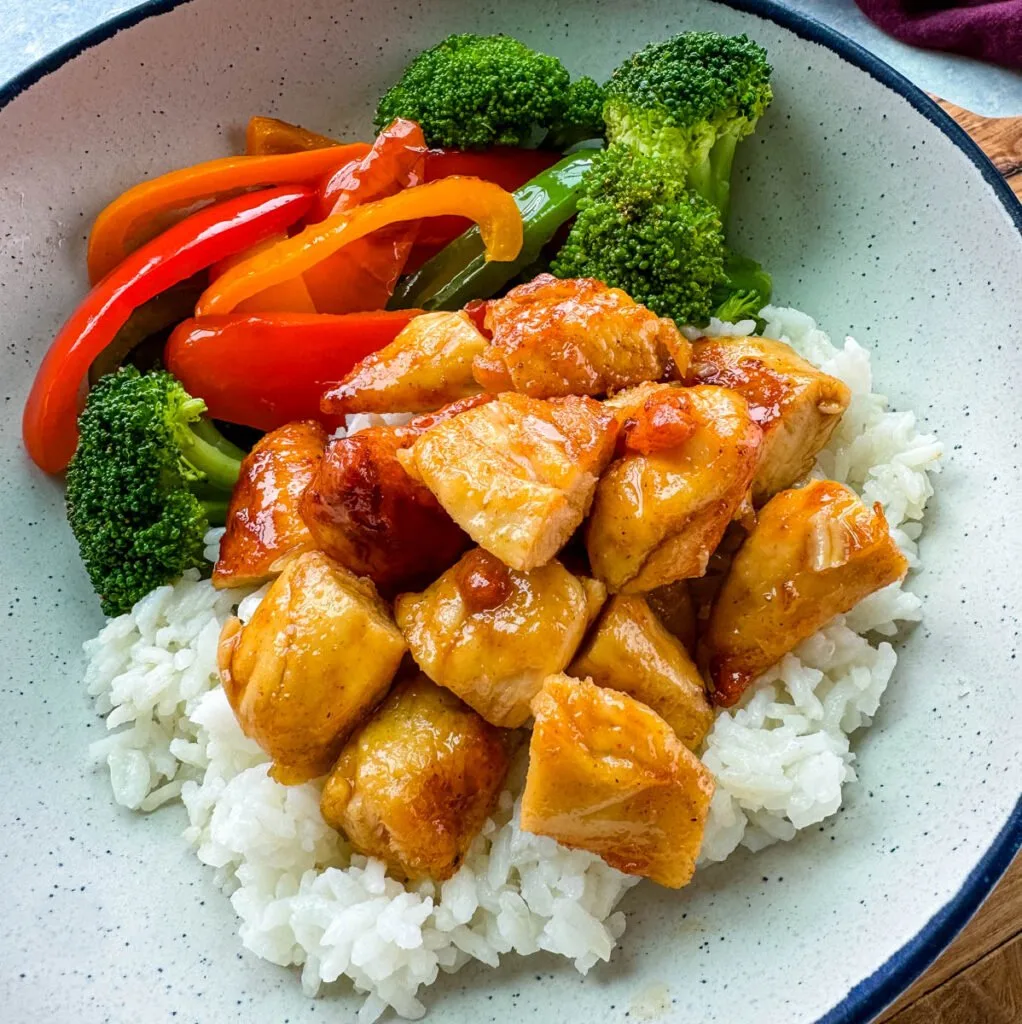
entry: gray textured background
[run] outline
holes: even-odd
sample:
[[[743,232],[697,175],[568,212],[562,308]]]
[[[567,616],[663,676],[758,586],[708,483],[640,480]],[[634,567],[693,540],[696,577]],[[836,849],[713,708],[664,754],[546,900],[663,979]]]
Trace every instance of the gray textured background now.
[[[851,37],[880,56],[922,87],[964,107],[989,116],[1022,115],[1022,74],[946,54],[914,50],[886,36],[866,19],[850,0],[788,0],[789,6],[812,15]],[[0,0],[0,24],[3,28],[0,44],[0,81],[6,80],[66,41],[136,4],[114,0],[34,0]]]

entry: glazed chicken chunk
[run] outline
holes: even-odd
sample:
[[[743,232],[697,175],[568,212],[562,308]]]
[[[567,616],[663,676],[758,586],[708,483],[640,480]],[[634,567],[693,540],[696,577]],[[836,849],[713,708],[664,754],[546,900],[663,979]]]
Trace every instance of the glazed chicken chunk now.
[[[245,627],[234,617],[223,626],[218,651],[218,665],[223,686],[243,732],[258,743],[274,761],[270,775],[283,784],[298,784],[328,772],[351,731],[364,719],[388,689],[405,652],[404,640],[370,581],[358,578],[317,550],[296,557],[272,585]]]
[[[475,399],[463,404],[456,404],[432,416],[423,416],[402,427],[375,426],[330,442],[324,458],[301,501],[300,513],[317,546],[356,574],[367,576],[387,595],[426,584],[455,562],[461,553],[471,545],[471,540],[450,518],[427,487],[407,474],[396,453],[412,445],[424,431],[447,415],[454,415]]]
[[[475,359],[475,378],[488,392],[517,391],[538,399],[571,395],[600,395],[668,375],[683,376],[689,363],[690,345],[671,320],[661,318],[629,297],[625,292],[589,278],[561,280],[543,273],[530,282],[514,287],[505,297],[488,302],[485,322],[493,344]]]
[[[242,462],[239,478],[231,497],[225,522],[226,528],[212,576],[213,586],[221,588],[260,584],[281,570],[285,557],[312,547],[312,537],[298,513],[299,501],[321,462],[326,444],[326,433],[321,425],[313,421],[295,421],[263,435]]]
[[[696,750],[711,727],[714,715],[699,670],[679,640],[666,630],[643,597],[636,595],[614,595],[607,604],[596,626],[568,670],[575,678],[589,677],[598,685],[624,692],[651,708],[665,720],[686,747]]]
[[[395,618],[418,665],[431,679],[454,692],[493,725],[519,727],[530,717],[530,703],[547,675],[562,671],[571,660],[607,594],[598,581],[573,576],[556,560],[526,572],[509,569],[493,555],[478,547],[470,552],[424,592],[399,595],[395,605]]]
[[[488,342],[463,311],[430,313],[414,317],[390,344],[363,359],[342,381],[323,395],[322,411],[334,414],[412,412],[426,412],[482,391],[472,375],[473,360],[487,349]]]
[[[696,605],[688,580],[679,580],[647,592],[644,596],[651,609],[668,632],[680,641],[690,656],[694,657],[696,652],[697,632],[697,612]]]
[[[503,732],[488,724],[450,692],[421,677],[400,683],[367,723],[346,744],[322,791],[321,809],[325,822],[344,833],[358,852],[382,859],[392,871],[414,880],[427,877],[440,882],[454,874],[468,848],[496,804],[508,770],[508,753]]]
[[[742,397],[729,389],[707,386],[681,388],[668,385],[646,385],[621,394],[607,403],[622,423],[618,457],[600,478],[587,527],[586,544],[594,574],[605,581],[612,592],[644,592],[678,580],[702,575],[727,526],[745,504],[756,465],[761,433]]]
[[[759,462],[753,482],[753,501],[758,506],[781,490],[802,479],[811,469],[816,456],[827,443],[850,402],[851,392],[843,382],[823,372],[796,354],[792,348],[783,342],[757,337],[702,339],[694,345],[688,376],[689,383],[720,385],[735,390],[747,400],[753,418],[764,431]]]
[[[872,592],[904,578],[909,565],[891,538],[880,504],[869,509],[848,487],[826,480],[779,493],[760,511],[757,524],[739,550],[715,602],[703,640],[702,656],[715,689],[714,700],[722,706],[733,706],[754,679],[835,616],[846,612]]]
[[[504,393],[495,400],[448,419],[427,430],[410,448],[397,453],[402,465],[429,488],[449,515],[474,541],[514,569],[524,571],[545,564],[559,551],[587,514],[599,476],[612,455],[616,433],[615,417],[590,398],[576,396],[544,402],[514,393]]]
[[[560,675],[550,677],[532,703],[536,721],[529,749],[529,765],[521,807],[521,829],[551,837],[568,847],[589,850],[620,871],[647,877],[670,888],[682,888],[693,876],[714,789],[713,776],[654,711],[626,694],[598,686],[591,682]]]

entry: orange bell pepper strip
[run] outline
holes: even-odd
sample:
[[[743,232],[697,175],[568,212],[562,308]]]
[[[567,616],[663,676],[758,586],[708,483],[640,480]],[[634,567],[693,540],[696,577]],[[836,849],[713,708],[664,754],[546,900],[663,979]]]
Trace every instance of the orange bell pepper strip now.
[[[479,226],[487,261],[512,261],[520,252],[523,240],[522,218],[513,196],[496,185],[473,178],[449,177],[435,182],[404,190],[392,196],[333,215],[232,268],[210,285],[200,298],[196,308],[196,316],[230,313],[247,299],[270,286],[302,273],[354,241],[395,223],[435,216],[454,215],[467,216]]]
[[[236,310],[240,313],[313,313],[317,311],[303,277],[299,276],[268,288],[242,303]],[[267,249],[288,237],[287,233],[279,233],[265,239],[248,249],[231,255],[210,269],[209,280],[214,280],[239,263]]]
[[[387,304],[413,245],[418,229],[416,223],[405,223],[358,240],[312,267],[302,276],[316,308],[320,312],[337,314],[382,308]],[[382,131],[365,157],[337,171],[322,189],[320,202],[311,219],[321,219],[365,203],[375,201],[422,183],[426,144],[421,128],[414,122],[397,118]]]
[[[281,155],[226,157],[175,171],[141,183],[123,193],[99,214],[91,232],[88,249],[88,270],[91,283],[96,283],[120,263],[131,250],[167,226],[167,216],[173,212],[184,211],[203,200],[222,198],[224,194],[263,186],[289,184],[316,184],[345,164],[366,154],[370,147],[364,143],[353,144]]]
[[[260,116],[253,116],[249,121],[246,132],[246,153],[250,155],[277,155],[326,148],[340,145],[339,141],[276,118]]]

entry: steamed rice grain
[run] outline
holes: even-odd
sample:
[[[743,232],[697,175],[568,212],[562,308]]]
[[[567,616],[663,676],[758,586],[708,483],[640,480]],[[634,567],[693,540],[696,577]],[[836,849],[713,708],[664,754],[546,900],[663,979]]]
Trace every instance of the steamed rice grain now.
[[[230,896],[244,946],[277,965],[301,967],[301,985],[309,996],[344,978],[365,997],[357,1019],[368,1024],[389,1008],[409,1019],[424,1014],[419,990],[473,960],[497,967],[505,954],[529,955],[542,950],[567,957],[582,974],[609,958],[626,925],[617,904],[638,879],[620,873],[595,856],[519,830],[516,802],[525,768],[518,763],[495,812],[473,844],[458,874],[440,885],[427,881],[408,888],[387,875],[382,862],[356,854],[319,814],[320,783],[285,788],[268,777],[266,754],[241,733],[216,676],[216,644],[222,622],[234,611],[247,622],[266,589],[219,591],[190,571],[176,585],[160,587],[86,643],[86,685],[112,734],[92,745],[91,755],[108,766],[115,801],[145,812],[179,798],[189,818],[184,836]],[[885,639],[922,615],[918,597],[893,584],[838,617],[764,674],[738,707],[719,713],[701,754],[717,782],[699,863],[721,861],[740,846],[756,851],[820,822],[839,809],[844,785],[856,779],[850,735],[871,722],[896,666],[896,652]],[[920,432],[912,412],[891,412],[872,388],[869,354],[850,337],[837,349],[809,316],[792,309],[767,307],[765,335],[788,341],[800,354],[846,382],[854,393],[850,407],[812,474],[846,482],[868,501],[882,503],[895,540],[916,567],[922,516],[942,454],[941,442]],[[725,336],[751,333],[754,324],[713,321],[704,333]],[[406,416],[348,418],[349,434],[379,422],[405,422]],[[209,531],[207,557],[215,558],[223,531]]]

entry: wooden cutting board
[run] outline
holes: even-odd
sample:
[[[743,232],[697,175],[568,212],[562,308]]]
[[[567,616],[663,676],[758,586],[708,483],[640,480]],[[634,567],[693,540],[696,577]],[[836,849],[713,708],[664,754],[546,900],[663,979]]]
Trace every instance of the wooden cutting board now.
[[[878,1019],[877,1024],[1020,1024],[1022,1020],[1022,854],[970,924],[927,973]],[[937,97],[932,97],[977,141],[1022,201],[1022,117],[984,118]]]

